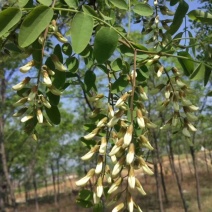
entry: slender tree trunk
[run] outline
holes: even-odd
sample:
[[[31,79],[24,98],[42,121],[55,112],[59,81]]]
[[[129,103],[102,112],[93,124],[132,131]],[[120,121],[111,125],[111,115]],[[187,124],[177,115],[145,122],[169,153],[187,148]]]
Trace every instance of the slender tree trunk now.
[[[199,178],[198,173],[196,160],[195,153],[193,146],[190,146],[190,151],[192,158],[194,169],[195,179],[196,183],[196,187],[197,201],[199,211],[201,211],[201,198],[200,191]]]
[[[191,168],[188,156],[187,151],[186,154],[186,158],[189,169],[190,174],[192,175],[193,174]]]
[[[56,208],[58,208],[57,193],[56,186],[56,182],[54,170],[53,164],[51,164],[52,179],[53,183],[54,193],[54,203]]]
[[[59,163],[59,159],[58,157],[56,164],[57,162],[57,195],[58,203],[59,205],[60,195],[60,168]]]
[[[207,157],[206,148],[204,148],[204,158],[205,162],[208,175],[210,174],[209,171],[208,162]],[[204,144],[204,146],[205,146],[205,145]]]
[[[33,174],[33,180],[34,194],[35,203],[36,209],[37,212],[39,211],[38,195],[37,188],[37,184],[36,179],[34,173]]]
[[[178,161],[180,174],[181,181],[183,181],[183,173],[181,163],[180,154],[178,152]]]
[[[187,206],[185,198],[183,193],[182,188],[179,177],[176,170],[174,162],[174,156],[172,146],[172,141],[170,137],[169,136],[168,134],[167,139],[169,143],[170,157],[173,169],[177,184],[181,199],[183,204],[184,210],[186,212],[188,211],[188,206]]]
[[[12,205],[12,206],[14,209],[14,211],[17,211],[17,207],[16,203],[15,196],[12,184],[10,180],[9,172],[7,164],[6,151],[5,152],[4,137],[4,115],[3,106],[5,102],[6,86],[6,81],[4,77],[5,74],[3,69],[2,73],[1,86],[0,94],[1,92],[1,98],[0,117],[0,150],[1,158],[0,158],[2,166],[3,174],[6,182],[6,186],[9,192]],[[1,191],[5,191],[7,190],[3,190]],[[4,199],[0,200],[3,201],[3,200]],[[2,205],[4,205],[3,202]]]

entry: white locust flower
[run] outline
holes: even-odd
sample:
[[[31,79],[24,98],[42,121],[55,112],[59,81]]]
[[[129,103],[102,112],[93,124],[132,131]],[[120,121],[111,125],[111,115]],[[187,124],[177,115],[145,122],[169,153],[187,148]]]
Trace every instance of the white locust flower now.
[[[54,32],[55,37],[59,40],[57,41],[60,41],[62,43],[67,43],[68,41],[61,33],[57,31],[58,32]]]
[[[115,114],[107,124],[108,127],[112,127],[119,121],[121,117],[124,113],[124,110],[120,110],[115,113]]]
[[[92,178],[95,173],[95,169],[91,169],[91,171],[90,169],[86,176],[77,181],[76,180],[76,185],[79,186],[83,186]]]
[[[97,193],[97,197],[101,198],[101,197],[103,194],[103,188],[102,181],[102,177],[101,176],[98,178],[96,191]]]
[[[51,57],[52,60],[55,66],[55,67],[58,71],[62,71],[63,72],[67,71],[67,68],[59,61],[58,57],[54,54],[52,54]]]
[[[116,191],[122,182],[123,178],[122,180],[122,177],[119,177],[111,186],[108,191],[108,194],[110,194]]]
[[[59,90],[53,85],[49,86],[51,87],[48,87],[51,93],[58,96],[62,95],[62,92]]]
[[[33,60],[29,62],[23,66],[18,69],[23,73],[27,73],[35,64]]]
[[[142,134],[139,138],[139,141],[141,145],[149,149],[149,150],[153,150],[154,149],[147,138],[143,135]]]
[[[102,118],[97,124],[97,127],[100,128],[100,127],[104,127],[107,121],[107,117]]]
[[[89,140],[93,139],[97,134],[99,130],[99,128],[95,128],[92,132],[87,135],[84,136],[84,139]]]
[[[90,151],[80,158],[83,160],[89,160],[99,149],[99,145],[96,145],[90,149]]]
[[[105,137],[102,137],[101,140],[101,144],[99,149],[99,153],[103,155],[107,154],[106,153],[107,142]]]
[[[100,174],[102,172],[103,166],[103,156],[101,155],[99,155],[98,160],[95,171],[96,174]]]
[[[129,146],[128,152],[126,156],[126,162],[127,164],[131,164],[133,162],[135,154],[135,147],[133,143],[132,142]]]
[[[137,122],[139,126],[141,129],[145,128],[145,121],[143,117],[142,113],[143,112],[139,109],[136,110],[137,116]]]
[[[29,95],[28,96],[28,101],[31,101],[35,99],[33,98],[35,98],[37,94],[38,88],[37,86],[33,86],[31,89],[31,91]]]
[[[187,127],[188,127],[190,131],[195,132],[198,130],[190,123],[187,123]]]
[[[123,157],[120,159],[119,160],[115,165],[112,171],[112,176],[114,177],[118,175],[122,169],[123,166],[125,162],[125,157]]]
[[[25,122],[33,118],[33,116],[31,115],[26,115],[28,116],[24,116],[21,120],[21,122]]]
[[[50,79],[47,71],[42,71],[43,77],[43,84],[47,86],[47,87],[51,87],[52,86],[52,82],[51,79]]]
[[[134,189],[135,187],[135,178],[136,180],[135,176],[134,169],[131,165],[130,167],[128,179],[128,184],[131,189]]]
[[[119,139],[115,144],[111,150],[109,154],[109,156],[112,156],[116,154],[120,149],[123,144],[123,137]]]
[[[126,132],[124,136],[124,141],[123,148],[127,147],[127,145],[128,147],[130,143],[131,143],[133,131],[133,126],[131,123],[129,127],[128,127]]]
[[[37,117],[38,123],[43,123],[43,114],[41,110],[39,108],[37,111]]]
[[[31,78],[30,77],[26,77],[23,81],[13,86],[12,85],[13,90],[17,90],[17,91],[22,89],[30,80]]]
[[[123,104],[127,101],[127,97],[128,98],[130,94],[129,94],[127,91],[124,95],[119,98],[115,105],[115,107],[119,107],[123,106]]]
[[[45,107],[50,108],[51,108],[51,105],[46,99],[43,95],[39,95],[39,96],[41,100],[41,101]]]
[[[146,193],[143,188],[138,179],[136,179],[135,182],[135,186],[138,191],[143,195],[146,195]]]
[[[127,203],[129,212],[133,212],[134,206],[133,198],[132,198],[131,194],[128,194]]]
[[[116,208],[113,208],[112,212],[117,212],[121,211],[124,207],[124,203],[121,203],[116,206],[114,207]]]

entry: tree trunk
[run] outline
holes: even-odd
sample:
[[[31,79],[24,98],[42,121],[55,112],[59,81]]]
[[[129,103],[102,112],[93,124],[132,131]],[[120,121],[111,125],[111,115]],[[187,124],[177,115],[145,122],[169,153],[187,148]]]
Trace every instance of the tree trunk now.
[[[174,162],[174,156],[172,146],[172,141],[170,137],[169,136],[168,134],[167,139],[169,143],[170,157],[172,165],[172,166],[176,180],[177,184],[181,199],[183,204],[184,210],[186,212],[188,211],[188,206],[187,206],[185,198],[183,193],[182,188],[179,177],[176,170]]]
[[[37,184],[36,179],[34,173],[33,174],[33,180],[34,194],[35,203],[36,209],[37,212],[39,211],[38,195],[37,190]]]
[[[53,183],[54,193],[54,203],[56,208],[58,208],[57,193],[56,186],[56,182],[54,170],[53,164],[51,164],[52,179]]]

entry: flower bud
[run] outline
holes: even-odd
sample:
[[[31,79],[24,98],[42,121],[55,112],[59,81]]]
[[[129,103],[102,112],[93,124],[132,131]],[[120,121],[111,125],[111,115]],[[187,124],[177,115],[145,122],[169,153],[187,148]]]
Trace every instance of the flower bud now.
[[[92,132],[85,136],[84,135],[84,139],[89,140],[90,140],[96,136],[99,130],[99,128],[95,128]]]
[[[127,97],[128,98],[130,94],[126,92],[124,95],[119,98],[115,105],[116,107],[120,107],[127,101]]]
[[[100,174],[102,170],[103,166],[103,157],[104,156],[100,155],[98,156],[98,160],[95,171],[96,174]]]
[[[28,97],[23,97],[25,98],[22,98],[13,104],[15,106],[20,106],[24,104],[28,101]]]
[[[106,153],[107,142],[105,137],[102,137],[101,140],[101,144],[99,149],[99,153],[103,155],[107,154]]]
[[[148,139],[143,135],[142,134],[139,138],[140,144],[145,147],[149,149],[149,150],[153,150],[154,149],[151,145]]]
[[[108,194],[110,194],[117,190],[119,186],[122,182],[122,180],[123,180],[120,176],[111,186],[108,191]]]
[[[123,157],[120,159],[119,160],[115,165],[112,171],[112,176],[114,177],[118,175],[122,169],[123,166],[125,162],[125,157]]]
[[[157,72],[157,77],[161,77],[161,75],[162,75],[164,70],[164,66],[160,66],[160,67]]]
[[[39,95],[41,101],[45,107],[50,108],[51,108],[51,104],[47,101],[43,95]]]
[[[127,203],[129,212],[133,212],[134,206],[134,204],[131,194],[128,194]]]
[[[142,113],[140,109],[138,109],[136,110],[137,116],[137,122],[139,126],[141,129],[145,128],[145,123]]]
[[[97,124],[98,129],[99,128],[104,127],[107,121],[107,117],[102,118]]]
[[[127,164],[131,164],[133,162],[135,154],[135,148],[133,143],[132,142],[129,146],[128,152],[126,156],[126,162]]]
[[[28,116],[24,116],[21,120],[21,122],[25,122],[33,118],[33,116],[31,115],[26,115]]]
[[[191,135],[187,128],[188,127],[184,127],[182,131],[183,135],[189,138],[191,137]]]
[[[51,79],[50,79],[47,71],[42,71],[43,77],[43,84],[47,86],[47,87],[51,87],[52,86],[52,82]]]
[[[58,96],[62,95],[62,92],[59,90],[53,85],[49,86],[51,87],[48,87],[51,93]]]
[[[101,197],[103,193],[103,188],[102,181],[102,177],[101,176],[98,178],[96,191],[97,191],[97,197],[101,198]]]
[[[129,146],[130,142],[131,143],[133,131],[133,125],[131,124],[127,129],[127,130],[124,136],[124,142],[123,147],[125,147]]]
[[[118,204],[115,208],[113,208],[112,212],[118,212],[124,208],[124,203],[122,203]]]
[[[134,189],[135,187],[135,178],[136,180],[135,176],[134,169],[131,165],[130,167],[129,173],[128,176],[129,174],[128,179],[128,184],[131,189]]]
[[[53,64],[54,62],[55,68],[59,71],[63,71],[63,72],[67,71],[67,68],[59,61],[58,57],[54,54],[52,54],[51,57]]]
[[[68,41],[61,33],[57,31],[57,32],[54,33],[55,36],[58,40],[59,41],[63,43],[69,42]]]
[[[27,111],[28,107],[24,107],[22,108],[17,112],[13,114],[13,117],[20,117],[21,116]]]
[[[36,96],[37,95],[37,91],[38,87],[37,86],[33,86],[31,89],[31,91],[28,97],[28,101],[32,101]]]
[[[198,119],[198,117],[197,117],[191,113],[189,112],[187,112],[185,113],[188,120],[191,121],[197,121]]]
[[[124,110],[119,110],[119,111],[115,113],[115,114],[107,124],[108,127],[112,127],[119,121],[121,117],[124,113]]]
[[[139,192],[143,195],[146,195],[146,193],[143,188],[138,179],[136,179],[135,182],[135,186]]]
[[[12,85],[13,90],[17,90],[17,91],[22,89],[30,80],[31,78],[30,77],[26,77],[23,81],[13,86]]]
[[[101,108],[95,108],[91,113],[89,116],[91,118],[95,118],[99,113],[100,115]]]
[[[95,169],[91,169],[91,171],[90,169],[86,176],[77,181],[76,180],[76,185],[79,186],[83,186],[92,178],[95,173]]]
[[[148,100],[147,94],[146,93],[142,87],[143,86],[139,86],[138,89],[140,96],[142,100]]]
[[[92,147],[90,151],[80,158],[83,160],[88,160],[98,151],[99,147],[98,145],[94,145],[96,146]]]
[[[97,196],[97,192],[95,190],[93,193],[93,200],[94,204],[98,204],[100,202],[100,198]]]
[[[38,123],[43,123],[43,115],[41,110],[39,108],[37,111],[37,117]]]
[[[109,154],[109,156],[112,156],[116,154],[120,149],[123,144],[123,138],[120,138],[116,143],[111,150]]]
[[[109,110],[108,114],[109,118],[112,118],[114,115],[114,111],[111,105],[108,103],[108,112]]]
[[[33,60],[29,62],[23,66],[18,69],[23,73],[27,73],[35,64]]]

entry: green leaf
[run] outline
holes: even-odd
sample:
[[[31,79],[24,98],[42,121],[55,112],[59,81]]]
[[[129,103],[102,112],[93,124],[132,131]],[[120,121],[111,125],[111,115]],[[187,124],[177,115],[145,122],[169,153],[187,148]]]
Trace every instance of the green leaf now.
[[[84,13],[78,12],[74,17],[71,24],[71,28],[70,33],[71,31],[72,44],[73,50],[77,53],[79,53],[83,51],[86,47],[90,40],[93,30],[93,26],[94,22],[92,17]]]
[[[170,24],[170,28],[167,32],[172,35],[176,33],[182,24],[183,20],[186,15],[187,12],[189,8],[188,4],[183,0],[181,0],[179,4],[175,13],[173,21],[171,25]]]
[[[54,106],[58,105],[60,101],[60,96],[52,94],[51,92],[47,92],[47,94],[50,104]]]
[[[76,198],[82,199],[86,201],[92,201],[93,197],[93,192],[91,190],[87,190],[85,189],[80,191],[79,190],[78,197]]]
[[[52,2],[52,0],[38,0],[39,3],[45,5],[46,6],[50,6]]]
[[[54,49],[54,53],[57,57],[62,64],[63,62],[63,58],[61,46],[58,44],[57,44]]]
[[[18,4],[20,8],[21,6],[21,8],[25,6],[28,2],[30,0],[18,0]]]
[[[67,58],[66,63],[67,66],[69,71],[73,73],[76,73],[78,69],[79,65],[79,63],[78,59],[74,57],[69,57],[71,58]]]
[[[36,61],[35,67],[39,69],[40,69],[41,65],[42,57],[42,45],[37,41],[39,40],[35,40],[35,42],[33,42],[32,47],[32,52],[33,60]]]
[[[193,72],[194,68],[194,63],[190,60],[189,59],[192,59],[189,53],[187,52],[178,52],[178,56],[180,56],[188,58],[188,59],[186,59],[178,58],[178,60],[181,65],[186,76],[188,76]]]
[[[61,118],[61,116],[57,106],[53,106],[50,108],[45,107],[46,113],[51,122],[56,125],[60,124]]]
[[[207,96],[212,96],[212,91],[209,91],[207,94]]]
[[[203,80],[205,76],[205,66],[201,63],[200,63],[193,72],[190,77],[190,79],[195,80]]]
[[[179,2],[179,0],[170,0],[170,6],[173,6]]]
[[[18,38],[18,42],[21,47],[25,47],[28,46],[35,41],[46,27],[47,27],[53,16],[53,9],[46,6],[40,5],[35,8],[27,15],[22,24],[20,28],[20,30]]]
[[[116,7],[120,9],[127,10],[128,8],[128,7],[125,1],[123,0],[110,0],[111,3]]]
[[[78,0],[64,0],[66,3],[70,8],[74,8],[74,9],[78,7]]]
[[[128,86],[129,82],[126,75],[124,75],[120,76],[112,85],[112,89],[111,92],[113,93],[117,93],[122,91],[123,90]]]
[[[92,89],[90,88],[94,88],[96,91],[96,84],[95,86],[96,77],[95,73],[93,71],[87,70],[89,71],[86,71],[84,79],[84,82],[86,86],[86,91],[88,92]]]
[[[119,71],[123,69],[122,59],[120,58],[118,58],[112,62],[111,67],[113,71]]]
[[[96,37],[94,43],[94,56],[99,64],[103,63],[107,60],[108,60],[115,50],[118,43],[118,33],[111,28],[107,27],[103,27],[97,32]]]
[[[22,16],[22,13],[20,9],[16,8],[8,8],[0,12],[0,37],[1,37],[6,33],[14,26],[19,22]]]
[[[54,70],[55,74],[52,78],[53,82],[52,83],[56,88],[60,90],[61,89],[62,89],[65,83],[66,77],[66,72],[62,72],[57,70]]]
[[[189,42],[189,46],[191,46],[192,52],[195,56],[196,51],[195,53],[195,51],[196,39],[192,37],[194,36],[192,34],[189,30],[188,32],[190,40]]]
[[[188,13],[188,17],[192,20],[205,23],[210,24],[212,24],[211,21],[212,23],[212,14],[210,13],[199,10],[193,10]]]
[[[76,199],[76,203],[82,207],[85,208],[89,208],[93,206],[93,203],[90,201],[86,201],[83,199]]]
[[[72,52],[72,48],[70,44],[71,43],[64,43],[62,46],[62,51],[65,55],[70,56],[71,56]]]
[[[133,9],[133,11],[137,14],[141,16],[151,16],[153,13],[154,12],[152,7],[148,4],[144,3],[139,3],[135,5]]]
[[[87,5],[83,5],[82,8],[85,13],[89,15],[91,15],[95,17],[99,17],[97,13],[96,13],[94,9]]]
[[[212,72],[211,68],[210,68],[206,66],[205,67],[205,73],[204,82],[204,86],[206,86],[210,78],[211,72]]]

